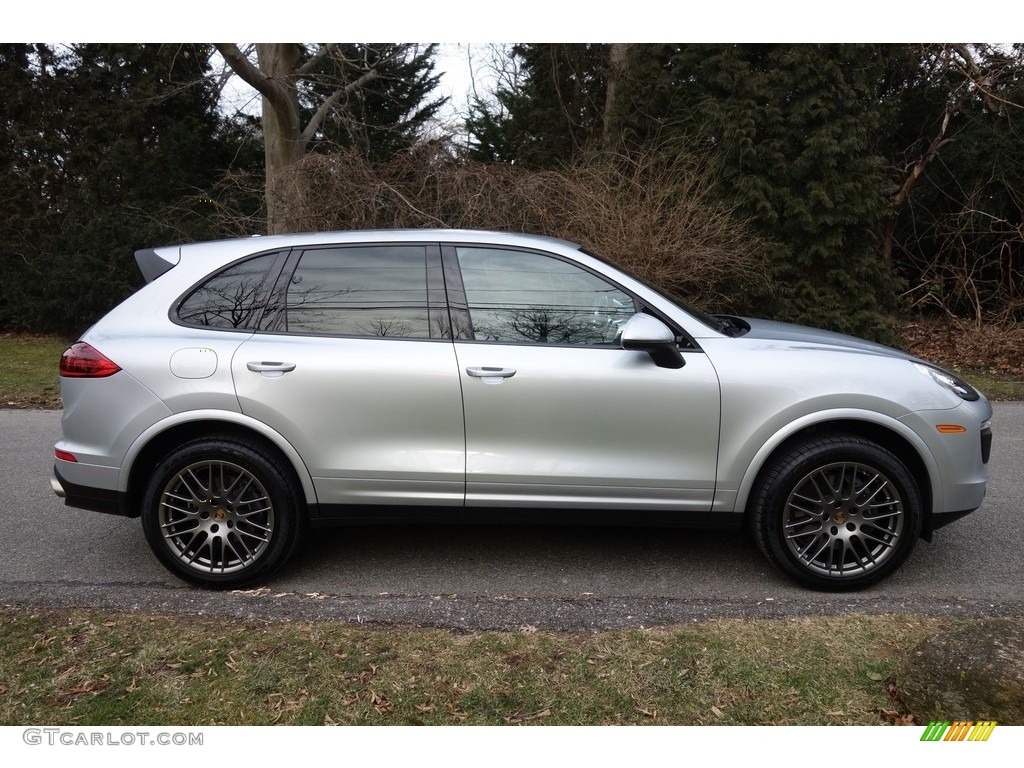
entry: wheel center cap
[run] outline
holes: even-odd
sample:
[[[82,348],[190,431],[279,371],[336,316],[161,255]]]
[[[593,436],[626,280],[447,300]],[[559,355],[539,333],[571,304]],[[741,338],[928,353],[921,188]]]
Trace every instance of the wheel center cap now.
[[[847,515],[845,511],[841,510],[837,510],[833,515],[833,522],[837,524],[837,525],[841,525],[845,523],[847,519]]]
[[[217,508],[212,514],[212,519],[218,521],[224,521],[227,517],[227,511],[222,508]]]

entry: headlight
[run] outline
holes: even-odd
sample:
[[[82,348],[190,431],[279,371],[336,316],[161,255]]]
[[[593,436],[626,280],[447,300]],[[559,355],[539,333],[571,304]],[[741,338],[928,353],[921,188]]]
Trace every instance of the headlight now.
[[[950,372],[927,364],[914,362],[914,366],[941,386],[967,401],[975,401],[980,398],[980,394],[974,387]]]

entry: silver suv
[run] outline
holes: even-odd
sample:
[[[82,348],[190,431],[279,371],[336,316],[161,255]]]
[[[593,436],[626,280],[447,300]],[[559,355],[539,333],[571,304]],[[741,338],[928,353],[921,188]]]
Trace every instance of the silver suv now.
[[[981,505],[985,493],[992,407],[960,378],[901,352],[856,338],[781,323],[697,313],[566,241],[492,232],[410,230],[286,235],[140,250],[135,257],[148,283],[85,333],[62,357],[63,437],[56,445],[54,489],[70,506],[140,517],[155,555],[179,577],[206,587],[231,587],[265,578],[296,550],[307,527],[352,521],[593,521],[749,529],[769,561],[803,584],[826,589],[860,588],[887,576],[909,556],[917,540]]]

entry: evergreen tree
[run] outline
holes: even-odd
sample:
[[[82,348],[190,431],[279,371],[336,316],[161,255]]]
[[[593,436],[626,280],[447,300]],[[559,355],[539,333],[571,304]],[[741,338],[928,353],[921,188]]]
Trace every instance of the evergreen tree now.
[[[210,232],[204,213],[204,196],[230,159],[227,149],[217,141],[219,123],[215,95],[206,77],[208,51],[199,45],[88,44],[55,51],[41,45],[19,49],[8,47],[0,58],[0,82],[17,84],[21,97],[9,103],[18,111],[6,119],[1,186],[5,189],[26,191],[17,201],[4,193],[4,216],[0,218],[0,327],[74,332],[104,312],[139,284],[132,251],[140,247],[204,237]]]
[[[886,336],[885,312],[895,305],[895,281],[877,257],[874,233],[885,211],[889,193],[884,174],[886,163],[878,147],[878,133],[886,126],[879,90],[888,57],[884,47],[849,45],[753,45],[725,46],[681,45],[669,63],[677,93],[669,121],[676,121],[716,152],[726,194],[770,241],[774,294],[756,297],[761,308],[774,317],[877,338]]]
[[[895,284],[884,264],[879,263],[875,236],[890,194],[878,134],[887,126],[888,104],[882,91],[890,51],[881,46],[693,45],[628,45],[616,67],[610,66],[608,46],[516,46],[528,78],[517,93],[498,92],[499,109],[477,114],[469,126],[476,136],[475,156],[482,159],[512,161],[547,167],[568,160],[582,148],[598,145],[625,151],[642,145],[711,153],[719,170],[719,194],[769,242],[772,292],[748,285],[744,291],[746,309],[780,318],[881,338],[887,333],[884,311],[894,306]]]
[[[355,149],[363,156],[373,161],[387,160],[398,151],[409,148],[421,138],[445,102],[446,98],[430,98],[440,82],[440,75],[433,72],[437,45],[416,46],[393,44],[339,44],[335,56],[324,59],[301,95],[306,122],[340,82],[352,82],[368,69],[377,71],[377,76],[363,86],[347,94],[325,121],[316,139],[329,151],[332,145]]]
[[[578,151],[600,139],[603,127],[602,117],[606,99],[608,46],[596,44],[521,44],[513,47],[512,54],[520,58],[523,80],[520,89],[499,88],[493,105],[475,102],[466,126],[471,138],[470,158],[486,161],[515,162],[530,167],[550,167],[566,162]]]
[[[1,44],[0,49],[0,321],[11,313],[17,292],[16,277],[24,264],[24,254],[32,248],[34,240],[33,222],[47,207],[47,201],[58,196],[55,177],[49,171],[48,156],[44,134],[39,127],[53,123],[52,101],[40,97],[45,83],[38,74],[50,52],[46,47],[26,44]]]

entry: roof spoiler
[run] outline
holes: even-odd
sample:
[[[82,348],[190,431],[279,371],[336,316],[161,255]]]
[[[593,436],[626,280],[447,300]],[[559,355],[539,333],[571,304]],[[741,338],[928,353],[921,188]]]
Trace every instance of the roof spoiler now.
[[[135,259],[146,283],[150,283],[168,271],[180,261],[180,248],[176,246],[168,247],[142,249],[135,251]]]

